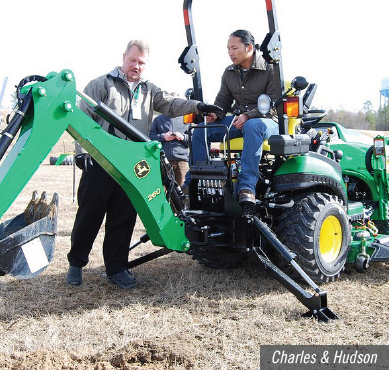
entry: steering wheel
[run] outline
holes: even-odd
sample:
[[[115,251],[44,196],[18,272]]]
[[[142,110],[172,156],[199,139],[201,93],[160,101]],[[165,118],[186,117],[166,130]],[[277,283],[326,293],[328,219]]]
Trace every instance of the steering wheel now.
[[[307,113],[303,115],[302,120],[302,125],[304,128],[311,127],[316,124],[323,118],[326,116],[327,112],[326,110],[320,109],[309,109]],[[311,115],[315,115],[316,116],[311,116]]]

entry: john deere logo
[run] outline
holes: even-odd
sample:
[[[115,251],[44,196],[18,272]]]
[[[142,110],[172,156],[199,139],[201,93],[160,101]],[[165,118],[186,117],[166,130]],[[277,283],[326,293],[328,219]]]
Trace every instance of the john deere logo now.
[[[143,178],[149,174],[150,170],[149,164],[144,160],[142,160],[137,163],[134,168],[135,175],[140,179]]]

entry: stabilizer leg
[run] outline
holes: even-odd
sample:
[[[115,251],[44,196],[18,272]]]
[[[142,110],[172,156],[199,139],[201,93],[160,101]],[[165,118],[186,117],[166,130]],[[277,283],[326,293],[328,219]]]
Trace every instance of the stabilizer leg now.
[[[254,252],[265,268],[268,271],[273,275],[273,277],[292,293],[296,296],[297,299],[309,309],[309,312],[304,315],[307,316],[313,316],[322,321],[328,321],[332,319],[338,319],[338,316],[327,307],[327,294],[325,291],[321,291],[317,286],[297,263],[294,259],[295,255],[289,251],[270,229],[266,224],[254,216],[253,218],[255,226],[267,242],[276,250],[277,250],[286,261],[291,264],[301,277],[312,287],[315,292],[314,294],[305,291],[302,287],[275,265],[262,253],[258,247],[254,247]]]
[[[307,317],[314,317],[321,321],[327,322],[332,320],[340,318],[327,307],[327,293],[324,291],[316,292],[312,294],[306,291],[297,283],[277,267],[270,260],[259,253],[257,248],[253,249],[259,259],[262,263],[267,271],[270,272],[273,277],[287,289],[296,296],[299,301],[310,310],[302,316]]]

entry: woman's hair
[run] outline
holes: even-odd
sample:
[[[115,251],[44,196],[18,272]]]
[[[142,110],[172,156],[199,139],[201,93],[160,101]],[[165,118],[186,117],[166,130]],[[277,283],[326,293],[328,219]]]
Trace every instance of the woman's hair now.
[[[253,35],[249,31],[240,29],[233,32],[230,36],[239,37],[243,43],[247,46],[251,44],[252,45],[254,46],[254,49],[259,50],[259,44],[255,44],[255,40]]]

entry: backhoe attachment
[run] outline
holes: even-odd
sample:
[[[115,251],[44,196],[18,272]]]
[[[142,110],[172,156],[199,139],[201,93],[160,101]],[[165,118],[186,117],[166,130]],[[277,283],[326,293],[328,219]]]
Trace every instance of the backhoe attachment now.
[[[166,158],[161,150],[162,146],[158,141],[152,141],[135,127],[116,114],[102,102],[96,102],[82,93],[77,92],[73,73],[69,70],[64,70],[59,73],[52,72],[45,77],[31,76],[21,80],[17,90],[18,105],[11,121],[0,137],[0,212],[0,219],[19,194],[62,135],[66,131],[113,177],[128,195],[143,222],[151,242],[156,246],[167,247],[171,250],[186,251],[190,248],[190,243],[185,235],[185,224],[172,209],[171,202],[180,211],[182,202],[182,193],[175,183],[169,181]],[[3,223],[0,228],[0,274],[9,274],[19,277],[28,278],[38,274],[51,261],[54,248],[54,234],[56,230],[56,214],[48,211],[45,215],[23,214]],[[77,95],[91,106],[96,113],[104,118],[129,138],[129,141],[113,136],[107,132],[90,117],[78,108],[76,101]],[[31,204],[37,199],[35,194]],[[58,205],[54,201],[52,206]]]
[[[34,191],[31,200],[28,204],[24,212],[12,219],[6,221],[0,225],[0,275],[9,274],[20,279],[28,279],[38,275],[48,266],[54,256],[55,242],[55,235],[57,231],[57,220],[59,197],[55,192],[50,203],[45,191],[39,198],[37,191]]]

